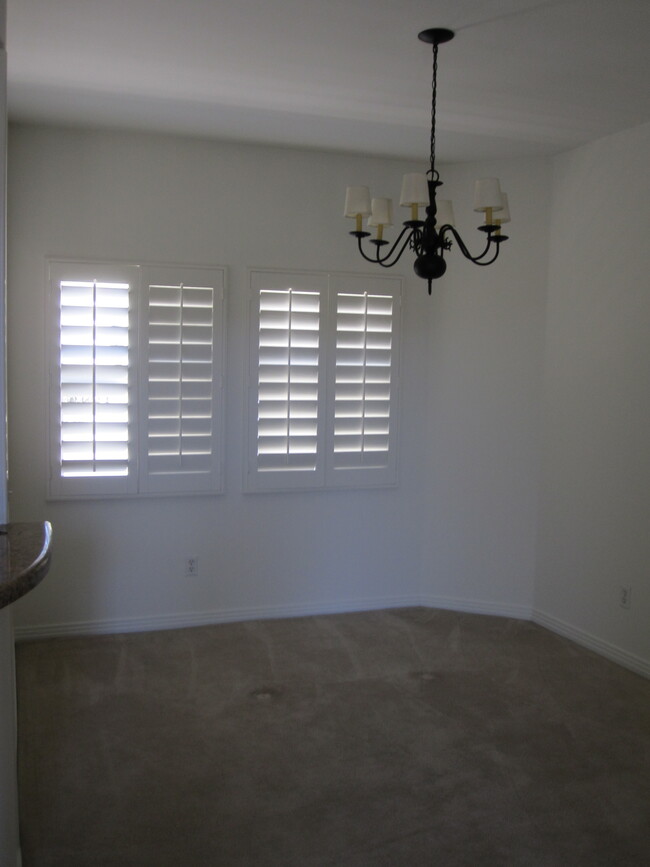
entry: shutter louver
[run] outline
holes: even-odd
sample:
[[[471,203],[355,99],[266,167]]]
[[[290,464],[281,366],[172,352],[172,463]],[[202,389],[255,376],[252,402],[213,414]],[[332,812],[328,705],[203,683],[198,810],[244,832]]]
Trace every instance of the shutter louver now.
[[[124,476],[129,474],[129,283],[88,280],[71,281],[61,280],[59,284],[60,311],[59,346],[60,473],[62,478]]]
[[[150,284],[148,301],[147,424],[147,467],[149,476],[183,474],[209,474],[214,467],[213,440],[215,419],[214,392],[215,361],[214,354],[214,287],[187,285],[181,282],[175,285]]]
[[[391,399],[393,359],[393,298],[389,295],[374,295],[365,293],[341,293],[337,295],[336,328],[333,465],[335,469],[387,467],[391,441]]]
[[[263,290],[259,294],[257,437],[257,470],[263,472],[282,470],[315,470],[317,463],[318,439],[318,413],[320,374],[319,362],[320,342],[320,292],[289,289],[283,290]]]

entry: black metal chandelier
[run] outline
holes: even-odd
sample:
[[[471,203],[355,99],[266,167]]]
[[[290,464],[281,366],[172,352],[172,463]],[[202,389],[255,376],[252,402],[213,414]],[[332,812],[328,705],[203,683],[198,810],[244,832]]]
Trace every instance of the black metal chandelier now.
[[[449,200],[436,200],[436,190],[442,185],[435,165],[438,46],[454,38],[454,31],[436,28],[419,32],[419,39],[433,46],[433,64],[430,153],[430,168],[426,174],[404,174],[399,205],[412,209],[410,219],[404,221],[402,231],[389,249],[383,249],[390,244],[383,236],[384,227],[392,225],[392,200],[384,198],[370,198],[369,187],[355,186],[347,188],[344,216],[356,219],[356,229],[350,233],[357,238],[359,251],[365,260],[388,268],[396,264],[407,248],[414,251],[416,258],[414,264],[415,274],[428,281],[428,293],[432,292],[432,281],[442,276],[446,270],[445,252],[451,248],[454,240],[465,257],[475,264],[483,266],[492,264],[498,256],[501,244],[508,238],[500,232],[502,224],[510,221],[507,195],[501,192],[498,178],[484,178],[475,182],[474,210],[484,214],[484,224],[478,227],[486,236],[485,248],[478,256],[472,256],[455,227],[452,205]],[[375,246],[375,255],[368,255],[363,248],[363,238],[369,238],[369,243]],[[370,239],[371,232],[361,230],[364,216],[369,228],[376,228],[376,237]],[[420,221],[418,208],[426,205],[426,218]]]

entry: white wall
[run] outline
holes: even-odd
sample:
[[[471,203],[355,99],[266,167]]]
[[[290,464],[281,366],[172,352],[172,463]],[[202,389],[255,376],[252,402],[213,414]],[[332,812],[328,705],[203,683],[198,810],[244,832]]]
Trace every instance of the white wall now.
[[[630,664],[641,659],[650,673],[650,368],[650,258],[647,234],[650,223],[649,124],[594,142],[556,159],[552,210],[545,370],[543,456],[536,604],[544,622],[557,628],[569,623],[597,648],[599,642],[621,650],[621,660]],[[629,611],[619,606],[620,585],[632,586],[632,602]]]
[[[484,237],[476,228],[482,220],[472,209],[473,183],[475,178],[497,176],[508,194],[514,221],[503,228],[510,239],[504,244],[497,262],[486,268],[466,261],[456,249],[448,253],[448,271],[434,289],[428,359],[430,386],[427,442],[430,446],[428,520],[423,561],[428,565],[428,588],[432,603],[472,609],[530,616],[533,600],[541,367],[546,282],[551,165],[544,159],[445,167],[440,196],[452,198],[459,230],[473,255],[481,251]]]
[[[452,250],[447,274],[429,297],[406,259],[399,488],[379,491],[242,495],[243,376],[247,327],[246,265],[364,271],[340,214],[343,189],[349,183],[367,183],[376,192],[397,195],[402,172],[415,167],[398,161],[152,136],[17,126],[10,136],[9,261],[11,499],[14,518],[51,519],[56,531],[55,565],[46,583],[15,607],[22,633],[77,628],[141,627],[224,618],[419,603],[533,617],[636,667],[650,666],[647,630],[648,582],[642,575],[647,559],[648,470],[647,253],[641,237],[650,200],[642,185],[648,131],[645,126],[555,158],[445,167],[443,195],[453,197],[460,230],[474,249],[479,238],[470,194],[474,177],[498,174],[509,194],[514,218],[499,263],[478,269]],[[229,267],[228,319],[227,492],[221,497],[78,503],[45,503],[44,262],[46,255],[223,264]],[[197,554],[202,575],[193,581],[182,578],[182,559]],[[618,608],[618,584],[633,585],[631,610]]]
[[[431,305],[419,279],[408,276],[403,320],[402,407],[400,486],[396,489],[347,492],[242,495],[243,372],[246,352],[248,297],[245,266],[366,271],[342,214],[345,186],[352,183],[389,184],[398,192],[402,172],[413,167],[393,161],[141,135],[61,130],[23,126],[11,129],[9,171],[9,261],[11,500],[13,519],[50,519],[55,530],[55,553],[48,581],[16,606],[16,625],[35,627],[100,621],[114,626],[154,618],[159,625],[189,618],[308,611],[398,604],[420,598],[420,554],[426,481],[420,469],[425,465],[427,342]],[[124,260],[222,264],[229,266],[226,494],[217,497],[69,503],[45,502],[45,364],[43,346],[44,263],[47,255]],[[192,581],[183,577],[183,559],[198,555],[201,575]]]

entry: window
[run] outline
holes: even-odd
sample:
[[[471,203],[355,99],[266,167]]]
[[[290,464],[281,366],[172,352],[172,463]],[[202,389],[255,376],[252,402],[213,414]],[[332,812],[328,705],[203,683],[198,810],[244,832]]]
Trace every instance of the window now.
[[[387,485],[396,483],[396,417],[401,280],[393,278],[302,272],[251,271],[250,279],[252,290],[247,489],[251,491],[287,489]]]
[[[167,267],[49,261],[50,304],[50,497],[212,492],[220,490],[222,429],[223,303],[224,270],[217,268]]]

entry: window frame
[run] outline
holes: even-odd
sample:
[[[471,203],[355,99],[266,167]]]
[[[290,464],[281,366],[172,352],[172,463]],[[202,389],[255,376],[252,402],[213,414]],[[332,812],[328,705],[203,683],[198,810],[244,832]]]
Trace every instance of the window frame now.
[[[53,500],[216,494],[223,492],[225,341],[225,306],[226,268],[216,265],[201,266],[191,265],[136,263],[48,257],[46,264],[47,303],[46,338],[48,374],[47,499]],[[62,282],[75,279],[91,281],[95,279],[129,282],[129,340],[128,389],[129,401],[128,474],[124,476],[63,476],[61,472],[60,347],[61,321],[60,288]],[[153,278],[172,280],[183,274],[185,284],[194,278],[204,283],[206,279],[214,281],[213,316],[213,403],[212,460],[209,472],[168,474],[162,479],[153,480],[147,466],[148,334],[148,294],[150,282]]]

